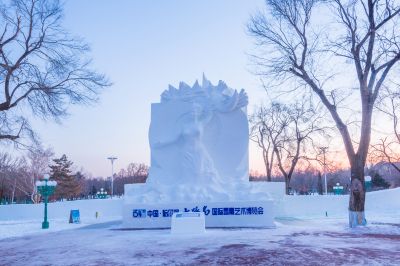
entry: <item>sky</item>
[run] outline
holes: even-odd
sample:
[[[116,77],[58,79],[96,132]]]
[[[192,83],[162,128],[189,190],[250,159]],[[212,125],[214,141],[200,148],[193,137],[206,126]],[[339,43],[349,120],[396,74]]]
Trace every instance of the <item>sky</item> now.
[[[90,106],[70,106],[69,111],[70,115],[60,123],[37,121],[33,124],[45,146],[53,148],[56,158],[65,153],[78,169],[82,167],[94,176],[109,176],[111,172],[111,164],[106,158],[112,155],[118,157],[114,164],[115,171],[127,166],[131,162],[150,164],[150,151],[148,143],[148,130],[150,122],[150,104],[159,101],[161,93],[171,84],[177,86],[181,80],[191,85],[204,74],[213,83],[223,80],[231,87],[238,90],[244,88],[249,96],[249,112],[266,97],[265,93],[258,78],[252,72],[248,54],[254,46],[251,39],[246,32],[246,25],[251,15],[264,6],[264,0],[206,0],[198,1],[168,0],[137,1],[123,0],[116,1],[104,0],[66,0],[65,5],[65,27],[70,33],[84,38],[90,45],[94,69],[107,75],[113,85],[102,92],[97,103]],[[251,143],[250,150],[250,169],[262,171],[263,167],[261,154]]]

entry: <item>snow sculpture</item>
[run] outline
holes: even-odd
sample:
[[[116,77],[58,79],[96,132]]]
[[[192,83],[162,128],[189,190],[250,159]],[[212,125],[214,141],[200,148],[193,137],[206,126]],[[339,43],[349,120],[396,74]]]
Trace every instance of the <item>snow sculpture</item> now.
[[[248,128],[247,111],[248,97],[243,89],[239,91],[229,88],[222,80],[215,86],[203,76],[202,85],[196,81],[193,87],[181,82],[178,88],[171,86],[161,94],[161,103],[153,103],[151,107],[151,122],[149,130],[149,142],[151,150],[151,164],[146,184],[139,184],[125,185],[124,214],[124,222],[126,226],[138,228],[153,228],[170,226],[171,211],[203,210],[206,216],[206,226],[272,226],[272,205],[269,194],[262,190],[261,186],[254,187],[249,183],[248,164]],[[252,205],[254,217],[233,216],[233,210],[239,208],[250,210]],[[222,218],[214,211],[218,209],[230,213],[231,217]],[[265,211],[254,212],[260,208]],[[210,214],[211,209],[215,212]]]
[[[248,100],[247,96],[243,89],[239,92],[228,87],[224,82],[220,81],[217,86],[213,86],[204,76],[202,86],[197,82],[191,87],[181,81],[178,89],[171,86],[161,94],[161,103],[152,104],[152,114],[149,135],[149,139],[151,150],[151,164],[149,182],[155,182],[166,185],[198,185],[216,188],[222,182],[229,182],[233,179],[248,179],[248,125],[246,111]]]

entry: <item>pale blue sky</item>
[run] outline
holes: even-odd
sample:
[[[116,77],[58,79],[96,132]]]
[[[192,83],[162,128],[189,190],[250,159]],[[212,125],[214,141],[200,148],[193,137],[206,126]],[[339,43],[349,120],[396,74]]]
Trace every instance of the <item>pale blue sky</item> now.
[[[251,14],[264,6],[263,0],[200,0],[196,1],[172,0],[142,1],[124,0],[115,1],[107,0],[67,0],[65,7],[65,26],[72,33],[83,37],[91,45],[94,68],[107,75],[114,84],[102,93],[98,104],[87,107],[72,107],[70,111],[71,115],[60,124],[38,122],[34,124],[45,145],[53,147],[57,157],[64,153],[79,167],[83,167],[95,176],[106,176],[110,174],[110,164],[105,158],[112,154],[119,158],[114,165],[116,170],[126,166],[130,162],[143,162],[148,164],[150,156],[147,135],[150,118],[150,103],[159,101],[159,95],[169,84],[177,85],[181,80],[191,84],[197,79],[201,79],[203,71],[214,84],[222,79],[231,87],[236,89],[245,88],[250,96],[250,112],[254,104],[258,104],[265,95],[257,78],[251,73],[247,53],[252,49],[252,39],[246,35],[245,26]],[[250,148],[250,169],[262,169],[261,154]]]

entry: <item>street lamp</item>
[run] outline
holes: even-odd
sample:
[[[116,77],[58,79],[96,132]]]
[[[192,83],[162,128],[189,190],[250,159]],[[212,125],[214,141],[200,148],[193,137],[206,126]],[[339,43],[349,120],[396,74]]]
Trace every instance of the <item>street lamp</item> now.
[[[101,188],[99,192],[96,193],[98,198],[101,199],[105,199],[107,196],[107,192],[103,190],[105,189]]]
[[[327,195],[327,186],[326,171],[326,154],[328,147],[320,147],[321,152],[322,150],[323,155],[323,159],[324,173],[325,189],[325,195]]]
[[[335,195],[342,195],[343,193],[343,186],[340,185],[340,183],[336,183],[336,186],[333,186],[333,190]]]
[[[57,184],[57,182],[55,181],[49,181],[49,177],[51,177],[47,174],[45,174],[42,181],[36,181],[36,185],[39,192],[44,198],[45,207],[44,212],[44,220],[42,224],[42,229],[48,229],[49,227],[49,223],[47,219],[47,209],[48,197],[53,194],[54,191]]]
[[[111,199],[113,196],[113,173],[114,175],[113,168],[113,164],[116,159],[119,159],[116,157],[111,156],[111,157],[106,158],[109,159],[111,162],[111,174],[112,172],[111,179]]]

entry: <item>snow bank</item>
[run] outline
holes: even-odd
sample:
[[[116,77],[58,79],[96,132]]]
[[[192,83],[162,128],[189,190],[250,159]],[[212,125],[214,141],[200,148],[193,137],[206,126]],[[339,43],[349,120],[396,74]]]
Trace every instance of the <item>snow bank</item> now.
[[[112,217],[121,218],[122,214],[122,199],[113,199],[102,199],[84,200],[68,201],[49,203],[48,206],[48,214],[49,220],[56,219],[61,219],[68,220],[69,218],[70,210],[79,208],[81,219],[95,218],[96,212],[98,212],[99,217]],[[0,208],[0,221],[36,220],[42,220],[44,215],[44,203],[39,204],[23,204],[1,205]]]
[[[280,208],[277,208],[277,216],[290,217],[319,217],[326,216],[326,211],[328,214],[328,216],[341,216],[348,215],[347,211],[348,203],[348,196],[320,195],[296,195],[292,196],[285,196],[282,203]]]
[[[309,217],[309,218],[325,216],[327,212],[328,217],[348,217],[348,206],[349,196],[347,195],[339,196],[341,195],[309,195],[305,196],[299,195],[294,196],[285,196],[283,200],[278,206],[276,215],[282,217],[295,217],[304,218]],[[372,192],[368,192],[366,196],[366,213],[367,217],[371,215],[375,216],[384,215],[398,214],[400,211],[400,188],[390,189]]]

